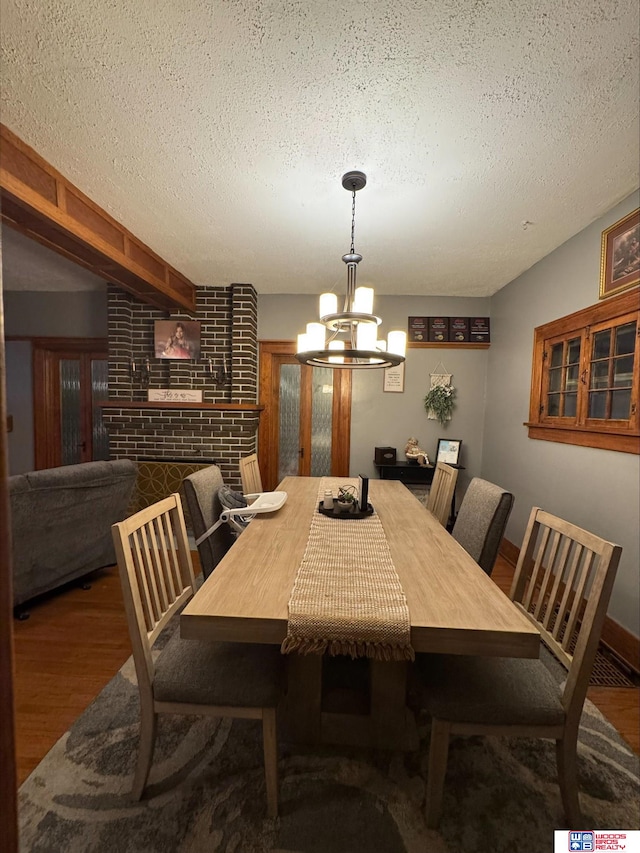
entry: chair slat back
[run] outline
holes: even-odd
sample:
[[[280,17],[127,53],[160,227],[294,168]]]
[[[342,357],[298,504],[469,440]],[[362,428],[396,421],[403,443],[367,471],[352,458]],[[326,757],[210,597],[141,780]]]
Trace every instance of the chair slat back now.
[[[170,619],[193,595],[195,587],[194,573],[180,498],[179,494],[174,494],[112,526],[112,530],[138,677],[146,672],[150,684],[153,674],[151,648],[157,637]]]
[[[442,462],[437,462],[436,468],[430,490],[426,507],[440,521],[441,525],[446,526],[451,510],[451,504],[458,476],[458,470]]]
[[[240,460],[240,472],[243,490],[244,494],[252,494],[259,493],[263,491],[261,476],[257,455],[252,454]]]
[[[563,698],[564,707],[579,718],[622,549],[618,546],[534,506],[530,516],[510,593],[511,598],[538,628],[544,641],[569,671]]]

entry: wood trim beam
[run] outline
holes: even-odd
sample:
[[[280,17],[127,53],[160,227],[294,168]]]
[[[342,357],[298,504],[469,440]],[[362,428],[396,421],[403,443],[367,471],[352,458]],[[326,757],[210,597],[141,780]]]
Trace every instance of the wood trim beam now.
[[[143,301],[165,310],[195,314],[195,285],[160,257],[83,193],[6,127],[0,123],[0,196],[2,204],[2,220],[12,227],[87,269],[102,278],[114,283]]]

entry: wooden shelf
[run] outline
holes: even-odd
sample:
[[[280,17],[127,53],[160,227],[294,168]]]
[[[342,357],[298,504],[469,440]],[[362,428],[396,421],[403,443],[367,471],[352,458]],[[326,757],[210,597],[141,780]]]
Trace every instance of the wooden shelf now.
[[[487,349],[490,347],[490,343],[482,342],[407,342],[407,349],[420,348],[434,348],[463,349]]]
[[[146,409],[155,410],[172,409],[238,411],[262,411],[264,407],[261,405],[249,403],[213,403],[173,402],[123,401],[113,400],[107,400],[98,404],[103,408],[134,409]]]

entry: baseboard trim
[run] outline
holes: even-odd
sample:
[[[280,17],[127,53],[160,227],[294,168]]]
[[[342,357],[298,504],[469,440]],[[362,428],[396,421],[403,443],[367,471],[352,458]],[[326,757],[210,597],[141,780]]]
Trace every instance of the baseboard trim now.
[[[610,650],[637,674],[640,674],[640,639],[610,617],[606,615],[601,636],[601,643]],[[503,538],[499,551],[506,561],[515,567],[519,556],[519,547]]]

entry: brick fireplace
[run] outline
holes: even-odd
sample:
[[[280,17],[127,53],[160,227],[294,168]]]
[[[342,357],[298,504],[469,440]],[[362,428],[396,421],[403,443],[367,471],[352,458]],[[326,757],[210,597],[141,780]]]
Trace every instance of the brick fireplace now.
[[[139,461],[198,463],[215,461],[220,467],[226,483],[240,488],[239,459],[255,451],[260,408],[257,403],[257,295],[251,284],[233,284],[228,287],[196,287],[196,316],[170,314],[140,301],[117,287],[108,287],[109,401],[103,405],[103,418],[109,432],[112,458],[128,458]],[[195,319],[201,322],[201,352],[198,361],[162,360],[154,358],[154,321],[158,319]],[[149,367],[148,388],[202,390],[202,403],[147,402],[147,388],[140,380],[148,359]],[[226,364],[228,376],[226,383],[218,382],[220,369]]]

